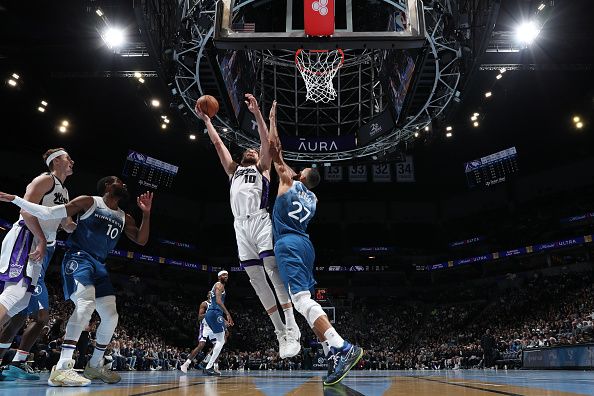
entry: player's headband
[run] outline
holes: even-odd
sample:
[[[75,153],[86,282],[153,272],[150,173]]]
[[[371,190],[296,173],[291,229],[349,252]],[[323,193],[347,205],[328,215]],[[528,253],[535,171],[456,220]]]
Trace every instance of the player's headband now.
[[[59,150],[49,155],[46,160],[46,165],[49,167],[52,161],[56,158],[67,153],[65,150]]]
[[[219,277],[223,275],[228,274],[228,271],[224,270],[220,271],[219,271],[217,275]]]

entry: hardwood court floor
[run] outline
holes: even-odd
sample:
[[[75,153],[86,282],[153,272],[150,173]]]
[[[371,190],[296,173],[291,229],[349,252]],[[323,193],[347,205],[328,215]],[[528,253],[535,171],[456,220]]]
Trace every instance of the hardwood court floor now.
[[[46,385],[47,374],[43,374],[40,381],[0,382],[0,396],[57,396],[92,395],[111,396],[126,395],[143,396],[153,395],[157,396],[198,395],[210,396],[223,395],[241,396],[260,395],[273,396],[280,395],[303,396],[379,395],[402,396],[428,395],[445,396],[455,395],[470,396],[530,396],[534,395],[545,396],[594,395],[594,372],[560,371],[495,371],[467,370],[463,371],[353,371],[339,386],[323,387],[321,383],[322,372],[303,371],[235,372],[224,372],[221,378],[206,377],[193,370],[185,376],[180,371],[158,372],[122,372],[122,381],[114,386],[95,382],[87,388],[53,388]]]

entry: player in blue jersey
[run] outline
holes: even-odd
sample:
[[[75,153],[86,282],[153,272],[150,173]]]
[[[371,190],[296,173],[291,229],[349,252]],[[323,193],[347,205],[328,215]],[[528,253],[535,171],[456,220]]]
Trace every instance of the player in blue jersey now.
[[[317,202],[317,198],[311,190],[319,184],[320,176],[315,168],[306,168],[298,174],[283,161],[281,144],[276,127],[276,100],[270,112],[270,147],[275,168],[279,177],[279,188],[273,211],[273,231],[275,243],[274,248],[280,274],[287,287],[296,310],[302,314],[321,342],[327,357],[335,362],[333,369],[324,380],[324,385],[334,385],[341,381],[349,371],[359,361],[363,354],[362,348],[351,344],[343,339],[332,326],[321,306],[311,298],[315,282],[313,272],[315,255],[314,248],[307,233],[307,226],[315,214]]]
[[[49,208],[31,203],[13,195],[0,192],[0,201],[12,202],[41,220],[58,219],[79,214],[77,228],[67,241],[68,249],[63,258],[62,270],[65,298],[73,301],[75,305],[74,311],[67,324],[59,362],[52,370],[47,383],[52,386],[86,386],[90,384],[90,379],[99,379],[108,383],[115,383],[121,380],[120,376],[103,365],[103,355],[117,325],[118,317],[116,308],[115,293],[106,269],[105,262],[109,252],[115,247],[122,233],[138,245],[144,245],[148,242],[149,234],[150,214],[153,195],[148,192],[137,198],[137,204],[142,212],[142,223],[138,228],[135,219],[119,208],[119,202],[128,197],[127,188],[118,177],[110,176],[100,179],[97,185],[99,196],[80,196],[66,204]],[[96,343],[93,355],[85,369],[83,378],[73,370],[74,361],[72,357],[79,337],[96,309],[102,321],[96,331]]]
[[[218,280],[212,288],[210,292],[210,299],[211,303],[206,312],[205,319],[216,339],[216,343],[213,349],[211,357],[204,372],[208,375],[220,375],[220,372],[216,371],[213,366],[216,362],[221,351],[225,343],[225,338],[226,322],[230,326],[234,325],[231,315],[225,306],[225,298],[226,294],[225,287],[229,276],[227,271],[223,270],[218,273]]]

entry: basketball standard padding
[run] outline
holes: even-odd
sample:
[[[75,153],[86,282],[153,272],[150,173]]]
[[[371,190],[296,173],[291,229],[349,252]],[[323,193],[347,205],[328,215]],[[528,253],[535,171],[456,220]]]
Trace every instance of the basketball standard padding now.
[[[304,0],[304,31],[307,36],[330,36],[334,34],[335,26],[334,4],[334,0]]]
[[[204,95],[199,98],[196,105],[203,113],[207,115],[211,118],[215,116],[219,109],[219,104],[216,98],[210,95]]]

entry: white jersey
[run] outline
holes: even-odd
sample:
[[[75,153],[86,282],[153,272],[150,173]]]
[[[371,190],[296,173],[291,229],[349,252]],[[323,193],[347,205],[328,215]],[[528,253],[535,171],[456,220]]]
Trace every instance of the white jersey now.
[[[241,217],[257,213],[259,210],[267,208],[268,203],[269,185],[269,181],[258,169],[256,165],[244,167],[239,165],[232,176],[230,176],[230,201],[233,214],[235,218]]]
[[[50,173],[54,182],[53,188],[46,193],[38,204],[43,206],[52,207],[68,203],[69,201],[69,196],[68,191],[57,177]],[[57,230],[62,220],[62,219],[43,220],[39,219],[39,223],[44,234],[48,244],[55,242],[56,238]],[[18,221],[22,220],[22,216],[20,216]]]

